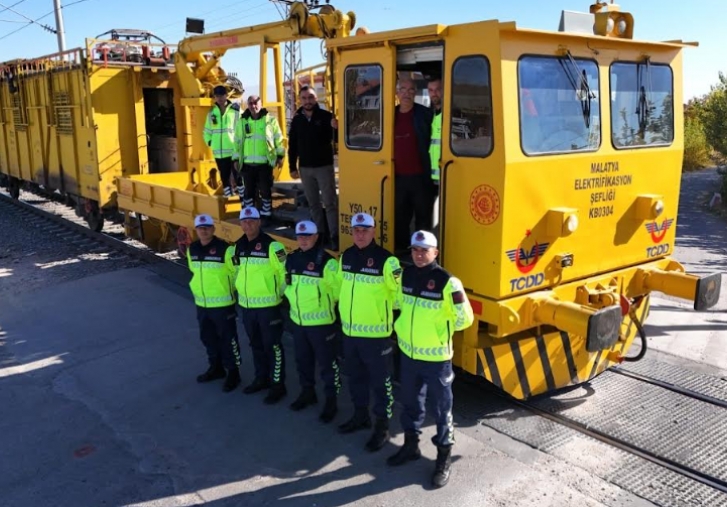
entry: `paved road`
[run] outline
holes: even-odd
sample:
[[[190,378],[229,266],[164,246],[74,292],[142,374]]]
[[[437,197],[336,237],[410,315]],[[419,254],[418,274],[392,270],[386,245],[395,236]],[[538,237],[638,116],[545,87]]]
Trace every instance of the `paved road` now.
[[[723,273],[721,297],[717,306],[706,312],[693,312],[691,303],[659,294],[653,298],[652,311],[646,326],[650,348],[726,370],[727,362],[727,221],[705,209],[705,200],[719,189],[721,176],[713,169],[683,174],[677,228],[675,256],[685,267],[688,272],[701,275],[717,272]]]

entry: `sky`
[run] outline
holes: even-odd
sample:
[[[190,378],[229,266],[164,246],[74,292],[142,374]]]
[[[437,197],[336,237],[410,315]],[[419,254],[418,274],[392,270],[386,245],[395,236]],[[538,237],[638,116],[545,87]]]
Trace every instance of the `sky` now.
[[[131,28],[149,30],[170,44],[185,38],[185,17],[204,18],[206,33],[280,20],[279,7],[269,0],[248,0],[205,2],[186,0],[62,0],[66,48],[85,46],[85,37],[95,37],[113,28]],[[538,29],[557,30],[562,10],[587,12],[591,0],[456,0],[444,3],[433,0],[368,0],[364,2],[349,0],[333,0],[335,7],[345,12],[355,11],[358,26],[366,26],[371,32],[431,24],[453,24],[492,19],[516,22],[519,27]],[[718,80],[718,72],[727,70],[727,61],[724,57],[724,21],[727,17],[727,2],[720,0],[694,0],[687,10],[684,3],[660,0],[621,0],[621,9],[633,13],[635,20],[634,39],[699,41],[699,47],[687,49],[684,56],[684,100],[707,93]],[[0,0],[0,61],[44,55],[58,50],[57,36],[43,27],[55,28],[52,0]],[[231,50],[221,61],[226,72],[235,72],[244,85],[247,94],[258,93],[259,63],[256,50]],[[316,40],[302,42],[304,68],[321,62],[321,42]]]

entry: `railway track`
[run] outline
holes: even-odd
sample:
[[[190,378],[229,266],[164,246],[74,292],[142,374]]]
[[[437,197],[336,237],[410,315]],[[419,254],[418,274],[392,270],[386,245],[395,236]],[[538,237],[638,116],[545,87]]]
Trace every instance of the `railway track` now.
[[[95,244],[97,249],[101,245],[106,248],[143,261],[147,263],[174,269],[178,269],[184,266],[183,261],[176,251],[157,253],[142,243],[125,236],[123,225],[107,222],[101,232],[96,232],[89,228],[85,221],[76,215],[74,208],[49,196],[45,196],[21,190],[19,199],[13,199],[4,188],[0,193],[0,205],[4,207],[13,206],[32,221],[45,221],[48,225],[44,230],[49,234],[63,234],[77,239],[81,237],[85,238],[85,244],[90,245]]]

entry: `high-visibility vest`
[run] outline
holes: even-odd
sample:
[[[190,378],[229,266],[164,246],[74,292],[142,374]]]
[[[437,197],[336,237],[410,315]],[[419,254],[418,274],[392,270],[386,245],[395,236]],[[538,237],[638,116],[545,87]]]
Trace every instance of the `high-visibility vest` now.
[[[453,356],[452,337],[455,331],[464,330],[473,324],[474,316],[472,308],[460,280],[452,276],[435,262],[424,268],[409,266],[403,272],[401,290],[397,299],[397,305],[401,312],[395,323],[395,330],[400,351],[410,358],[423,361],[440,362],[451,360]]]
[[[270,115],[266,109],[262,109],[258,118],[254,119],[248,109],[244,112],[237,123],[235,133],[234,151],[232,156],[233,160],[239,160],[244,164],[263,164],[274,165],[277,159],[285,157],[285,148],[283,144],[283,136],[276,118]]]
[[[390,337],[393,331],[393,311],[399,289],[402,270],[398,259],[382,247],[372,242],[369,246],[363,249],[353,246],[344,251],[339,264],[338,277],[340,285],[339,309],[343,334],[351,337],[382,338]]]
[[[431,164],[431,176],[433,181],[439,181],[440,179],[441,140],[442,126],[442,114],[441,110],[439,112],[434,114],[432,122],[432,128],[431,141],[429,149],[429,152]]]
[[[187,256],[188,266],[193,275],[189,285],[195,300],[195,305],[206,308],[213,308],[231,306],[235,304],[234,293],[234,278],[229,269],[231,262],[231,253],[226,242],[214,236],[211,242],[203,246],[199,240],[193,242],[187,250]]]
[[[285,294],[290,304],[290,318],[296,324],[302,326],[309,326],[328,325],[334,323],[336,319],[335,307],[339,293],[338,280],[336,276],[338,269],[338,261],[329,254],[322,248],[313,248],[307,251],[296,250],[289,255],[286,262],[286,283]]]
[[[245,236],[239,239],[233,247],[232,262],[235,273],[235,284],[238,294],[238,304],[244,308],[263,308],[275,306],[281,303],[285,285],[285,264],[287,255],[283,245],[265,233],[260,233],[254,240],[250,240]]]
[[[234,149],[234,138],[236,123],[239,117],[239,104],[228,102],[223,114],[217,103],[212,107],[207,116],[204,127],[203,135],[205,143],[211,148],[215,158],[227,158],[232,157]]]

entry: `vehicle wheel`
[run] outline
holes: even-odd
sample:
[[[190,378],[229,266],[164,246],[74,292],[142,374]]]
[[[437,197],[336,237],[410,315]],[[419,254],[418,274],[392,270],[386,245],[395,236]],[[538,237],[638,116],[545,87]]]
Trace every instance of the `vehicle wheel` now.
[[[21,186],[20,180],[16,179],[18,178],[11,177],[10,182],[8,188],[11,198],[15,199],[19,199]]]
[[[92,211],[86,216],[86,220],[89,226],[89,228],[95,232],[101,232],[103,228],[104,224],[104,219],[99,211]]]

